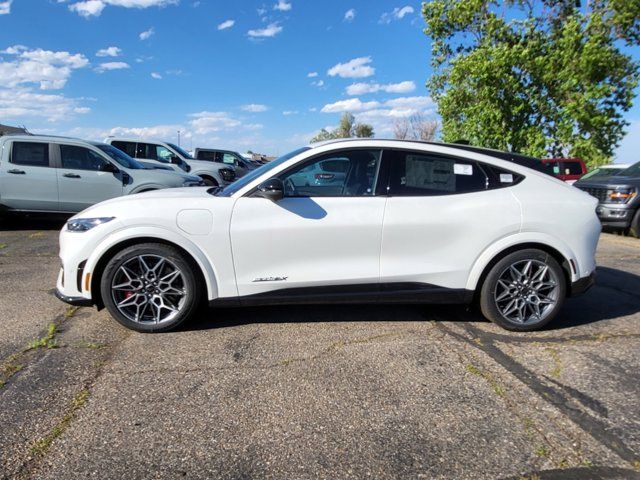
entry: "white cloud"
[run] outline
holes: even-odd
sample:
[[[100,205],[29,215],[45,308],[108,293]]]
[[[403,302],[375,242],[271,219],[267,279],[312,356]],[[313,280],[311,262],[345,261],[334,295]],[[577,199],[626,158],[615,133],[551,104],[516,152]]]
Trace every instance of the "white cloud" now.
[[[163,78],[161,74],[156,72],[152,72],[150,75],[152,78],[157,79],[161,79]]]
[[[217,27],[218,30],[224,30],[233,27],[235,23],[235,20],[229,19],[219,24]]]
[[[256,113],[264,112],[268,110],[268,108],[266,105],[258,104],[248,104],[241,106],[242,110],[247,112]]]
[[[89,65],[87,58],[81,54],[74,54],[64,51],[57,52],[39,49],[31,50],[23,46],[14,46],[6,49],[3,53],[17,57],[11,61],[0,61],[0,87],[14,87],[27,84],[38,84],[40,89],[44,90],[64,88],[73,70],[83,68]]]
[[[364,102],[357,98],[342,100],[337,102],[325,105],[321,110],[324,113],[331,113],[344,112],[348,111],[353,112],[372,109],[379,107],[380,103],[376,101]]]
[[[382,15],[378,23],[386,24],[390,24],[392,20],[399,20],[405,17],[406,15],[414,13],[415,9],[411,6],[406,6],[402,7],[397,7],[391,12],[387,12]]]
[[[267,38],[275,36],[283,30],[283,27],[276,23],[270,23],[267,27],[260,29],[253,29],[248,31],[248,36],[252,38]]]
[[[306,76],[309,78],[313,78],[318,77],[318,73],[316,72],[311,72]]]
[[[226,112],[216,112],[205,111],[197,113],[191,114],[188,116],[192,119],[188,122],[194,132],[200,135],[204,135],[216,132],[233,129],[240,127],[242,123],[240,120],[233,118]]]
[[[327,71],[329,76],[338,76],[342,78],[359,78],[368,77],[374,75],[375,69],[369,65],[372,61],[372,57],[369,56],[365,57],[359,57],[351,60],[345,63],[338,63]]]
[[[10,14],[11,10],[11,5],[13,0],[10,0],[6,1],[0,2],[0,15]]]
[[[60,94],[52,94],[36,93],[27,88],[0,89],[0,117],[15,123],[26,120],[41,119],[56,122],[74,117],[75,115],[88,113],[90,109],[79,104],[78,100],[66,97]]]
[[[355,83],[348,86],[346,90],[348,95],[361,95],[369,93],[375,93],[382,91],[389,93],[408,93],[414,91],[416,87],[415,83],[412,81],[402,81],[404,82],[386,84],[370,83]]]
[[[344,16],[344,20],[348,22],[352,22],[354,19],[356,15],[356,10],[352,8],[346,11]]]
[[[69,9],[86,18],[93,16],[99,16],[106,6],[114,6],[118,7],[143,9],[151,7],[161,7],[178,4],[180,0],[84,0],[70,4]]]
[[[278,3],[275,4],[273,8],[274,10],[283,11],[289,11],[293,8],[291,3],[286,1],[287,0],[278,0]]]
[[[409,97],[401,97],[394,99],[389,100],[384,103],[385,106],[395,108],[412,108],[416,109],[427,108],[433,108],[435,105],[431,97],[427,96],[413,96]]]
[[[181,138],[185,139],[191,137],[191,133],[182,125],[156,125],[158,126],[140,127],[115,127],[103,132],[99,135],[103,138],[107,136],[136,138],[159,139],[171,139],[175,137],[179,129],[181,132]]]
[[[151,28],[147,30],[140,33],[139,36],[140,40],[144,40],[143,41],[148,39],[155,34],[155,30],[152,26]]]
[[[325,84],[326,83],[322,80],[319,80],[312,82],[311,85],[319,88],[323,87]]]
[[[281,113],[285,116],[297,115],[300,112],[296,110],[286,110],[288,111],[284,111]]]
[[[125,62],[106,62],[101,64],[95,69],[98,73],[102,73],[106,71],[120,70],[125,69],[129,69],[130,65]]]
[[[123,51],[119,48],[114,46],[109,46],[111,47],[104,48],[97,51],[96,54],[97,57],[115,57],[119,56],[122,52]]]

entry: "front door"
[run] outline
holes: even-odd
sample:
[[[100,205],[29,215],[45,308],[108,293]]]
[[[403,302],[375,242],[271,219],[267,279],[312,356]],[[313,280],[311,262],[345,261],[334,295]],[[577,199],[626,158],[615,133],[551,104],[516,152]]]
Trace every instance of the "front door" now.
[[[35,211],[58,211],[58,185],[56,175],[56,170],[50,163],[50,146],[47,142],[14,141],[5,144],[4,155],[0,164],[0,204],[12,209]]]
[[[382,222],[386,198],[374,194],[381,154],[379,150],[361,149],[325,154],[304,162],[279,175],[285,186],[285,198],[277,202],[249,195],[239,199],[235,204],[231,224],[231,237],[239,296],[268,293],[284,289],[303,289],[304,293],[324,292],[349,294],[355,289],[364,293],[378,288]],[[338,181],[327,182],[316,176],[321,164],[328,160],[337,160],[348,163],[346,174]],[[300,176],[300,172],[310,172],[309,183],[299,187],[291,180]]]
[[[60,151],[60,166],[57,170],[59,190],[60,209],[69,212],[78,212],[94,204],[123,194],[123,185],[122,180],[118,175],[108,171],[103,171],[103,167],[108,162],[101,155],[85,147],[70,145],[59,145]]]

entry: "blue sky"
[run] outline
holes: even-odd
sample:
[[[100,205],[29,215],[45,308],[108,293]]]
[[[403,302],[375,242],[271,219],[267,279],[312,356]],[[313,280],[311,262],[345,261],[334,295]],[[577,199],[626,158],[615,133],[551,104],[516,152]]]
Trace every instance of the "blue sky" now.
[[[391,137],[394,120],[418,111],[428,116],[435,116],[435,108],[424,85],[430,73],[429,39],[423,34],[419,2],[274,0],[267,1],[169,0],[0,0],[0,123],[24,124],[32,131],[101,139],[108,135],[149,136],[175,141],[179,129],[183,147],[217,147],[280,154],[306,143],[320,128],[336,125],[343,110],[353,111],[359,119],[374,125],[378,137]],[[630,133],[619,150],[618,161],[634,162],[640,146],[640,107],[634,107],[628,114]]]

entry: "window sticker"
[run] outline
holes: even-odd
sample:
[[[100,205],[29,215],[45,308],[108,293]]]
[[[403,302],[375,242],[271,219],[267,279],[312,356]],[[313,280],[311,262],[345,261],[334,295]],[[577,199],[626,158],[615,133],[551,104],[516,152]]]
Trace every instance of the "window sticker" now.
[[[466,175],[470,176],[473,175],[473,167],[472,165],[460,164],[454,164],[454,174],[459,175]]]
[[[454,162],[447,160],[435,160],[425,157],[414,155],[406,155],[406,167],[403,185],[413,188],[419,188],[451,192],[455,191],[455,175],[453,175],[453,170]]]
[[[507,174],[504,173],[500,174],[500,182],[503,183],[513,183],[513,175],[511,174]]]

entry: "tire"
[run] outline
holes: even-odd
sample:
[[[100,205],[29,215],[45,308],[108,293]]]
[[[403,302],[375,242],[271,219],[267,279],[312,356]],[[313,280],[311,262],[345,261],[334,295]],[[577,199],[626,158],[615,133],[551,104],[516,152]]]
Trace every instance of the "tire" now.
[[[200,178],[202,178],[205,185],[211,187],[215,187],[219,186],[219,183],[213,178],[207,176],[203,176]]]
[[[197,267],[176,248],[164,244],[152,243],[144,243],[125,248],[110,259],[105,268],[100,283],[102,299],[110,314],[120,323],[127,328],[141,332],[162,332],[172,330],[193,316],[201,303],[202,289],[196,273]]]
[[[532,331],[542,328],[554,319],[562,307],[566,296],[566,283],[563,269],[551,255],[538,249],[525,249],[508,254],[493,266],[483,282],[480,293],[480,308],[483,315],[492,322],[508,330],[515,331]]]
[[[635,238],[640,238],[640,208],[638,208],[638,209],[635,213],[631,222],[629,230],[629,235]]]

